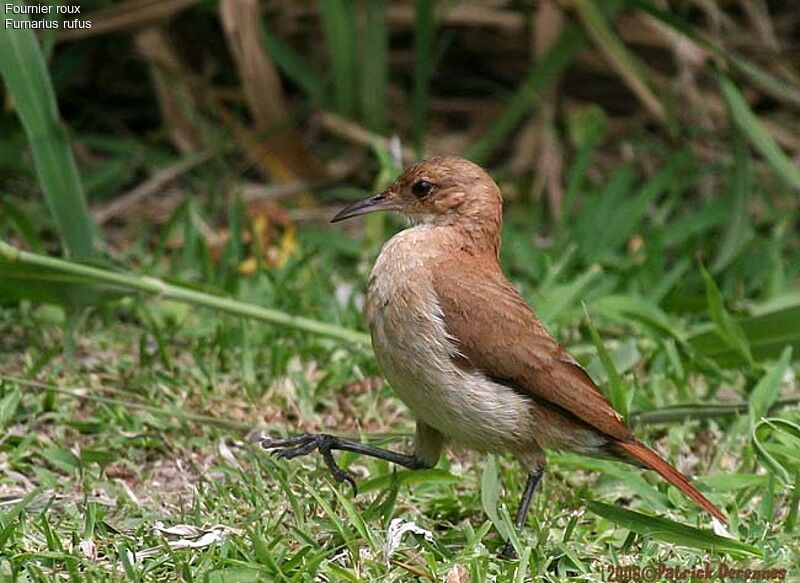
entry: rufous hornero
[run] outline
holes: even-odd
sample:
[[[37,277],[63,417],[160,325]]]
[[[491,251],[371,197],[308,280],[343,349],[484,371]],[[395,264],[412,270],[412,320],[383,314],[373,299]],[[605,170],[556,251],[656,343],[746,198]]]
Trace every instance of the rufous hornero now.
[[[348,206],[331,219],[331,223],[378,211],[397,211],[412,224],[385,244],[369,276],[364,311],[371,333],[373,349],[382,373],[417,421],[413,455],[407,455],[326,434],[305,434],[285,439],[264,439],[261,444],[286,459],[319,451],[336,478],[356,486],[352,476],[337,466],[330,451],[345,450],[379,458],[413,469],[435,467],[445,444],[486,452],[514,454],[529,475],[515,520],[518,529],[524,525],[531,499],[545,468],[545,450],[558,450],[621,461],[652,470],[725,524],[726,516],[690,483],[688,478],[636,438],[586,371],[545,328],[523,298],[503,275],[498,259],[501,241],[502,201],[500,190],[490,176],[476,164],[458,157],[433,157],[408,169],[384,192]],[[504,556],[515,556],[510,542],[503,551]]]

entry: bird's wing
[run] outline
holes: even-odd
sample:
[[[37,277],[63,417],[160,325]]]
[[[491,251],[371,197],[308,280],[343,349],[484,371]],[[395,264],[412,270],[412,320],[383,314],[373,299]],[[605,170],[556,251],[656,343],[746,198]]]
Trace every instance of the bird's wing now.
[[[718,519],[727,523],[726,515],[698,491],[687,478],[657,454],[636,440],[608,401],[588,375],[563,347],[544,328],[525,301],[503,276],[493,257],[480,258],[465,253],[444,263],[433,271],[434,288],[442,311],[445,327],[459,350],[463,365],[471,367],[531,398],[536,402],[550,407],[580,421],[611,438],[612,446],[609,452],[630,463],[637,463],[653,469]]]
[[[545,329],[526,302],[505,278],[492,257],[482,258],[463,253],[441,265],[433,274],[434,289],[443,315],[445,328],[454,341],[464,365],[480,371],[493,380],[510,386],[541,404],[547,405],[583,422],[604,434],[623,441],[634,438],[610,403],[585,371],[566,350]]]

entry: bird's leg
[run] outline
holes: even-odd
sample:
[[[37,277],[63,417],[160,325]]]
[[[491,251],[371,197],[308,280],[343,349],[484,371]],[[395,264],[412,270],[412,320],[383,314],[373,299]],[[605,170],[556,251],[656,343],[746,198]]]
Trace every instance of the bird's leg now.
[[[537,486],[544,473],[544,464],[541,467],[529,473],[524,491],[515,518],[515,526],[519,531],[524,527],[529,509]],[[516,552],[510,539],[501,552],[500,557],[508,559],[516,559]]]
[[[308,454],[316,450],[321,454],[327,466],[336,480],[348,482],[353,489],[354,496],[357,492],[357,486],[353,476],[337,464],[331,452],[335,450],[348,451],[381,459],[411,469],[419,469],[431,466],[416,455],[404,454],[371,446],[355,441],[327,434],[311,434],[307,433],[284,439],[274,439],[264,438],[259,441],[263,448],[271,450],[278,457],[284,459],[290,459]]]

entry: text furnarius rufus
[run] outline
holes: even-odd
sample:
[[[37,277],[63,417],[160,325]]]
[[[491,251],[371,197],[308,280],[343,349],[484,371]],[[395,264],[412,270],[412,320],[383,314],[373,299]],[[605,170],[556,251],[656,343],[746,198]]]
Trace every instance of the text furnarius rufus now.
[[[564,450],[590,456],[619,460],[653,470],[719,520],[727,522],[725,515],[698,491],[682,473],[638,441],[584,369],[546,330],[529,306],[504,276],[498,262],[503,203],[497,185],[479,166],[458,157],[436,157],[409,168],[384,192],[346,207],[333,218],[333,222],[376,211],[398,211],[414,225],[393,237],[383,248],[373,268],[366,293],[365,314],[371,333],[374,352],[383,374],[417,420],[413,455],[405,455],[325,434],[262,441],[262,445],[287,459],[319,450],[334,475],[356,487],[352,477],[334,463],[331,450],[346,450],[381,458],[412,469],[434,467],[446,442],[483,452],[512,452],[528,472],[528,479],[516,517],[517,528],[523,527],[531,499],[545,468],[545,449]],[[507,545],[503,554],[513,556],[513,547]]]

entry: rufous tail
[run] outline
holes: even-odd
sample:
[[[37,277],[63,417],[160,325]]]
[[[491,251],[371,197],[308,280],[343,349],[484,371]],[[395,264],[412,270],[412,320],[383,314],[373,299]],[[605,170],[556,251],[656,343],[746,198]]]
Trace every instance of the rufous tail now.
[[[712,515],[728,525],[728,519],[719,508],[712,503],[691,484],[690,480],[656,453],[641,443],[633,441],[627,442],[619,441],[615,444],[623,451],[657,473],[668,482],[677,488]]]

